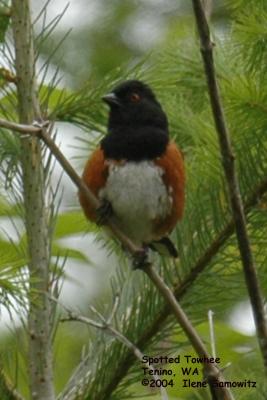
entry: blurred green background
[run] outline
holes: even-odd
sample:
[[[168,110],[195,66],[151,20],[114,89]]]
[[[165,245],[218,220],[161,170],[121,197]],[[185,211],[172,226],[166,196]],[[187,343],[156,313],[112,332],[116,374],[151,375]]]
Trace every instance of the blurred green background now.
[[[51,47],[60,41],[70,28],[71,31],[67,39],[62,43],[54,58],[55,64],[60,67],[71,84],[77,86],[81,85],[88,79],[100,81],[113,70],[124,65],[130,66],[147,56],[152,52],[160,52],[182,39],[186,45],[187,38],[191,36],[194,30],[194,21],[192,13],[191,2],[187,0],[105,0],[80,0],[74,1],[70,0],[64,16],[49,40],[42,47],[42,53],[45,57],[50,54]],[[214,29],[222,35],[226,34],[229,23],[229,9],[225,5],[223,0],[210,1],[212,5],[212,19]],[[67,3],[63,0],[57,1],[51,0],[48,10],[48,19],[54,17],[63,10]],[[42,3],[37,0],[32,3],[35,10],[39,10]]]

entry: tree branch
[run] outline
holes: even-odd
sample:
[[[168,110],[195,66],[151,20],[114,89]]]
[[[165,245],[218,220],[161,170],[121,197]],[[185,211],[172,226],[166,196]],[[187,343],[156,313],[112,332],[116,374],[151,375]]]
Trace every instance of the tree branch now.
[[[217,253],[220,247],[221,247],[234,231],[234,222],[232,219],[211,245],[204,255],[200,258],[184,283],[175,289],[175,293],[176,297],[181,298],[185,293],[190,285],[205,268],[206,266]],[[245,205],[246,212],[249,212],[251,208],[257,204],[258,200],[267,190],[267,181],[263,181],[254,191]],[[167,304],[163,309],[159,317],[155,322],[149,331],[145,333],[139,342],[141,347],[153,336],[154,330],[154,325],[161,323],[169,316],[170,310],[169,306]],[[119,381],[127,371],[132,362],[130,357],[128,357],[123,364],[123,369],[122,374],[119,374]],[[22,125],[14,124],[8,126],[9,128],[22,133],[26,133]],[[30,126],[27,132],[32,132],[33,135],[38,134],[44,128],[38,128],[34,126]],[[70,177],[71,174],[66,167],[64,160],[61,164]],[[111,390],[115,389],[117,380],[114,380]],[[7,127],[7,123],[0,121],[0,126]],[[52,151],[56,158],[59,159],[57,155],[57,151]],[[48,147],[50,147],[50,139],[47,142]],[[73,177],[73,182],[77,179]],[[82,188],[83,184],[79,187]],[[87,187],[85,191],[87,192]]]
[[[96,208],[100,207],[100,202],[96,197],[89,189],[68,161],[55,143],[51,136],[51,131],[54,125],[51,125],[49,134],[45,126],[41,129],[38,133],[41,138],[50,150],[72,181],[76,186],[80,190],[86,195],[88,201]],[[108,221],[108,226],[112,232],[119,240],[128,251],[133,255],[141,251],[122,231],[117,228],[116,224],[111,221]]]
[[[1,370],[1,366],[0,368],[0,393],[1,399],[6,400],[24,400],[24,399],[12,386],[8,380],[4,373],[5,372]]]
[[[221,248],[233,234],[235,230],[234,220],[232,218],[217,236],[216,236],[211,244],[200,258],[196,262],[194,266],[192,266],[191,271],[183,282],[176,285],[173,292],[174,292],[176,299],[180,301],[186,294],[188,290],[194,283],[198,277],[207,267],[212,260],[218,253]],[[137,345],[140,349],[144,349],[154,335],[158,328],[158,326],[162,326],[166,321],[166,319],[170,316],[171,310],[169,305],[167,303],[159,312],[158,316],[138,340]],[[128,354],[119,364],[113,379],[103,391],[110,393],[114,391],[131,367],[134,360],[131,354]],[[254,190],[245,204],[245,210],[248,214],[254,206],[255,207],[264,194],[267,193],[267,179],[264,179]],[[102,400],[108,399],[105,397],[101,397]]]
[[[25,214],[25,222],[28,244],[28,262],[30,278],[29,283],[30,287],[28,296],[29,304],[28,323],[29,355],[28,363],[31,399],[42,400],[51,400],[55,399],[53,380],[52,352],[51,343],[52,338],[51,329],[49,290],[49,275],[50,249],[45,200],[45,183],[41,144],[35,135],[36,131],[30,126],[27,133],[31,136],[21,138],[21,156],[23,191]],[[12,24],[15,49],[15,64],[17,81],[18,108],[21,133],[25,133],[25,124],[30,124],[37,119],[41,119],[35,79],[35,59],[30,4],[30,0],[12,0]],[[10,125],[6,123],[5,128],[9,127],[13,129]]]
[[[232,209],[236,233],[246,283],[250,300],[252,306],[259,344],[267,374],[267,323],[263,300],[257,276],[255,263],[254,261],[246,225],[246,220],[244,210],[244,206],[241,197],[239,185],[231,141],[222,105],[215,69],[213,55],[213,44],[211,41],[209,28],[201,0],[192,0],[197,25],[200,38],[201,50],[205,71],[213,116],[218,136],[222,158],[222,162],[227,182],[230,201]]]
[[[146,266],[144,271],[162,294],[188,338],[197,353],[201,357],[210,358],[204,344],[196,331],[188,319],[169,288],[163,281],[155,270],[151,265]],[[60,163],[64,170],[69,176],[75,185],[84,193],[88,200],[94,207],[98,207],[99,201],[81,179],[52,139],[51,136],[52,124],[50,127],[50,131],[47,133],[47,123],[38,133],[39,137],[43,140],[52,153]],[[218,399],[229,400],[233,399],[230,391],[225,387],[218,387],[214,389],[213,385],[214,381],[224,382],[224,381],[219,369],[212,364],[207,363],[204,368],[204,372],[210,385],[211,391],[217,393],[218,397],[214,397],[214,399]],[[111,229],[113,233],[122,243],[127,250],[133,255],[140,251],[131,241],[131,240],[118,229],[115,224],[108,221],[108,225]]]
[[[177,319],[184,323],[184,317],[183,313],[181,309],[175,305],[175,299],[172,293],[166,286],[160,279],[155,270],[150,266],[146,272],[150,278],[158,287],[174,311]],[[27,105],[28,98],[26,94],[19,88],[20,84],[18,83],[19,100],[21,107],[20,119],[22,122],[31,123],[33,119],[30,114],[33,114],[32,117],[39,115],[38,107],[38,103],[35,101],[36,99],[34,92],[30,93],[30,96],[32,100],[29,109],[23,107],[25,102]],[[26,146],[25,145],[24,149],[32,152],[30,164],[26,165],[27,164],[25,161],[24,172],[25,176],[27,175],[27,171],[28,165],[35,169],[39,161],[41,161],[39,156],[40,154],[39,143],[33,138],[27,141],[31,144]],[[97,199],[94,199],[88,188],[84,186],[82,181],[73,175],[74,174],[63,167],[79,189],[87,193],[87,197],[89,201],[93,204],[97,205]],[[139,251],[134,244],[126,237],[121,233],[117,229],[115,225],[113,228],[111,224],[113,232],[121,241],[125,240],[124,245],[127,243],[126,247],[133,253]],[[48,134],[47,136],[46,129],[39,129],[38,127],[38,131],[27,132],[29,134],[33,134],[34,135],[38,133],[40,136],[51,150],[51,152],[54,143]],[[194,346],[196,346],[200,352],[206,349],[202,347],[201,339],[200,342],[198,337],[194,337]],[[190,331],[190,326],[186,326],[186,330],[188,337],[195,335]],[[22,2],[17,0],[13,0],[14,5],[17,3],[20,7]],[[30,251],[34,252],[34,248],[30,244],[29,248],[30,254],[34,254]],[[64,162],[63,161],[63,165],[60,160],[60,151],[56,157],[63,166]],[[27,184],[25,184],[25,195],[27,192]],[[19,66],[17,62],[17,71],[19,71]],[[24,131],[20,130],[21,133],[27,133]],[[34,74],[29,77],[33,79]],[[26,221],[27,219],[27,208],[26,210]],[[34,84],[30,87],[34,89]],[[55,147],[54,151],[59,149]],[[28,192],[30,197],[30,189]],[[19,74],[19,80],[21,77]],[[14,127],[9,129],[15,129]],[[231,398],[229,397],[223,397],[226,398]],[[16,52],[18,49],[16,47]],[[23,99],[24,95],[26,97]],[[45,298],[47,296],[42,296]],[[37,177],[40,178],[40,175]],[[57,153],[53,153],[54,155]],[[17,36],[18,39],[18,33]],[[30,48],[31,51],[31,45]]]
[[[0,119],[0,126],[3,128],[9,129],[26,135],[33,134],[38,134],[40,131],[42,129],[33,125],[19,124],[11,121]]]
[[[111,324],[113,318],[116,313],[118,304],[118,298],[116,296],[113,309],[108,319],[104,318],[105,317],[92,307],[91,308],[93,312],[95,312],[101,321],[100,323],[82,315],[78,314],[74,312],[70,309],[60,303],[62,307],[67,313],[67,317],[61,318],[61,322],[72,321],[80,322],[85,324],[108,332],[131,351],[132,354],[153,373],[154,376],[157,376],[155,369],[150,363],[144,361],[144,355],[137,346],[133,343],[125,336],[114,327]],[[162,396],[162,400],[168,400],[168,396],[164,387],[161,387],[160,390]],[[58,303],[57,299],[52,299]]]
[[[203,342],[184,313],[171,291],[151,265],[146,266],[144,271],[155,285],[168,303],[175,316],[191,343],[198,355],[202,357],[210,358]],[[82,190],[92,204],[97,207],[99,203],[98,201],[81,179],[60,151],[44,127],[41,132],[40,136],[60,163],[65,171],[80,190]],[[209,363],[205,365],[204,370],[211,388],[217,393],[219,397],[214,397],[217,399],[229,400],[233,398],[228,388],[219,387],[214,390],[212,382],[217,381],[223,382],[224,381],[219,369],[212,364]],[[108,220],[108,224],[114,234],[133,255],[139,250],[113,223],[111,224]]]
[[[214,312],[211,310],[209,310],[208,313],[208,321],[209,325],[210,339],[211,349],[211,353],[214,358],[216,358],[216,347],[215,338],[214,327],[213,320]]]
[[[199,356],[202,357],[210,358],[203,342],[176,300],[174,295],[168,287],[163,281],[153,267],[150,264],[143,269],[148,276],[163,296],[169,305],[182,329],[190,341],[193,347]],[[99,201],[91,192],[81,179],[73,168],[66,159],[44,127],[39,134],[42,139],[56,158],[77,187],[84,192],[88,200],[96,207],[99,205]],[[233,398],[228,388],[223,387],[213,388],[214,381],[224,382],[223,377],[218,368],[211,363],[207,363],[204,368],[204,372],[210,385],[211,390],[217,393],[218,397],[213,398],[218,399],[229,400]],[[111,229],[113,233],[129,251],[132,254],[136,254],[136,252],[140,251],[129,239],[129,238],[118,229],[115,224],[108,221],[108,225]]]
[[[211,358],[202,340],[177,301],[174,294],[151,265],[149,265],[144,270],[144,271],[157,288],[168,304],[169,305],[177,320],[199,357],[203,357],[208,360],[203,366],[204,376],[209,385],[213,400],[229,400],[234,399],[229,389],[223,386],[224,378],[221,371],[216,364],[213,364],[208,361]],[[223,387],[215,387],[214,382],[220,382]]]
[[[198,260],[185,280],[174,289],[175,298],[181,299],[187,291],[188,287],[190,287],[197,278],[199,274],[203,271],[224,244],[234,232],[235,225],[233,219],[228,222],[225,227],[214,240],[204,254]],[[162,324],[170,314],[170,308],[168,304],[163,308],[158,317],[149,329],[145,332],[138,342],[138,347],[143,348],[153,335],[157,326]],[[267,191],[267,179],[261,182],[254,190],[245,204],[245,212],[248,213],[257,204],[259,200]],[[133,361],[130,355],[125,358],[125,361],[120,364],[119,370],[116,375],[116,379],[114,379],[108,390],[109,393],[114,390],[118,383],[127,372]],[[46,140],[48,146],[58,160],[62,157],[61,165],[70,177],[72,176],[71,168],[69,168],[67,160],[65,160],[63,155],[58,156],[59,149],[57,147],[49,136],[50,140]],[[81,182],[79,177],[74,170],[74,176],[71,178],[76,185],[82,190],[83,185],[79,186]],[[9,123],[12,125],[12,129],[21,133],[26,133],[23,127],[18,124]],[[43,128],[42,127],[30,126],[29,130],[34,134],[40,134]],[[6,127],[6,123],[0,120],[0,126]],[[87,192],[89,188],[85,187],[85,192]],[[52,141],[53,152],[51,148],[51,141]]]

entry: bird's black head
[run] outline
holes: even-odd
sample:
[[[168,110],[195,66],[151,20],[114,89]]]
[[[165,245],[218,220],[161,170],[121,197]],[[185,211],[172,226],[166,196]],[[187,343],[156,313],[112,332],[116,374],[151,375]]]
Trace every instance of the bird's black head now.
[[[103,96],[103,100],[110,106],[109,127],[111,130],[118,125],[123,126],[121,125],[127,126],[131,125],[136,127],[149,125],[150,126],[157,126],[167,131],[167,118],[150,87],[142,82],[137,80],[128,80],[115,87],[113,91],[105,96]]]
[[[168,123],[166,115],[150,87],[142,82],[137,80],[129,80],[120,84],[111,91],[113,92],[103,96],[103,100],[109,105],[110,109],[108,127],[108,134],[102,141],[102,147],[105,153],[106,157],[118,159],[123,158],[134,160],[151,159],[160,156],[165,149],[168,142]]]

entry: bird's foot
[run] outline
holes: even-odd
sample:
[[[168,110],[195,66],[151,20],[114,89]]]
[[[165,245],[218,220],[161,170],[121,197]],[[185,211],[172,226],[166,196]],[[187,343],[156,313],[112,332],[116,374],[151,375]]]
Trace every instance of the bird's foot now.
[[[109,219],[113,214],[113,211],[111,203],[108,200],[104,199],[105,200],[101,200],[100,206],[96,209],[97,218],[96,223],[99,225],[105,225]]]
[[[133,268],[134,270],[139,269],[144,269],[151,264],[148,258],[148,248],[144,247],[134,253],[133,258]]]

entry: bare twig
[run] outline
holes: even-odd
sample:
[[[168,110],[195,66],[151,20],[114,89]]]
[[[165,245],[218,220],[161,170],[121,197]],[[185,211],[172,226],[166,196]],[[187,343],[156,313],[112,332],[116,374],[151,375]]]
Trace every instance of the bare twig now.
[[[177,320],[186,334],[199,356],[209,358],[210,357],[201,339],[181,308],[170,289],[168,287],[163,281],[153,267],[150,264],[144,271],[156,286],[170,306]],[[40,134],[41,137],[46,144],[75,184],[85,193],[89,201],[96,207],[99,205],[99,202],[80,178],[72,167],[65,158],[56,145],[49,134],[47,132],[45,127]],[[111,227],[112,231],[128,250],[133,254],[140,250],[113,224],[109,223],[109,227]],[[205,365],[205,375],[212,388],[214,380],[223,382],[223,378],[218,368],[209,363]],[[214,397],[220,399],[229,400],[233,398],[228,388],[219,387],[214,390],[219,394],[219,397]]]
[[[178,322],[198,355],[206,359],[203,368],[204,372],[204,376],[210,386],[211,393],[214,400],[229,400],[234,399],[230,391],[227,387],[223,387],[224,381],[221,371],[215,363],[211,363],[208,361],[211,357],[208,352],[203,342],[176,299],[173,293],[152,266],[147,266],[144,270],[154,284],[162,295],[171,308]],[[214,385],[215,382],[221,382],[221,387]]]
[[[59,161],[65,170],[78,187],[85,192],[87,192],[87,197],[91,203],[97,206],[97,199],[94,198],[90,192],[87,187],[84,187],[80,178],[77,181],[77,177],[70,172],[66,167],[64,159],[60,159],[60,153],[56,153],[58,149],[55,147],[56,152],[53,153]],[[170,292],[166,291],[166,286],[163,281],[163,287],[162,282],[158,282],[158,287],[161,292],[165,291],[164,296],[174,310],[176,315],[177,319],[182,321],[184,317],[183,313],[179,306],[177,309],[177,302],[175,305],[175,299],[171,291]],[[135,245],[130,242],[128,238],[123,235],[123,237],[116,227],[112,228],[115,235],[122,241],[127,244],[126,246],[130,251],[134,253],[137,249]],[[53,145],[52,140],[49,135],[47,135],[46,129],[42,129],[38,131],[41,137],[47,145],[52,151]],[[157,282],[159,277],[153,269],[150,267],[146,272],[150,278],[155,282]],[[198,337],[194,337],[194,344],[201,352],[203,349],[202,344]],[[187,325],[186,330],[188,337],[193,334]],[[35,134],[38,132],[29,132],[28,130],[28,134]],[[33,160],[33,161],[36,166],[36,160]],[[218,375],[218,371],[216,368],[216,372]],[[227,399],[231,397],[223,397]],[[24,131],[20,133],[25,133]],[[170,293],[172,296],[171,298]]]
[[[116,293],[115,298],[112,310],[108,319],[107,318],[107,323],[110,324],[111,324],[111,323],[114,318],[116,314],[120,303],[119,304],[120,298]]]
[[[230,201],[231,203],[237,238],[246,283],[250,300],[252,306],[259,344],[267,374],[267,322],[263,299],[258,280],[254,261],[246,225],[246,220],[243,202],[242,202],[231,141],[221,101],[216,75],[213,56],[213,44],[210,38],[210,32],[206,17],[200,0],[192,0],[197,25],[201,44],[201,50],[205,71],[213,116],[218,136],[222,158],[222,162],[227,182]]]
[[[70,178],[77,187],[79,189],[85,193],[88,200],[96,209],[100,205],[99,201],[88,188],[81,179],[77,173],[59,149],[52,138],[51,139],[51,135],[53,128],[53,124],[50,124],[49,130],[47,131],[49,123],[47,120],[45,123],[39,123],[35,122],[31,125],[20,124],[10,121],[0,119],[0,127],[6,128],[28,136],[28,135],[39,136],[45,142],[47,146]],[[130,239],[119,230],[113,222],[109,221],[109,227],[117,238],[118,238],[131,254],[134,254],[140,250]]]
[[[92,319],[76,313],[72,310],[61,303],[59,303],[57,299],[53,298],[51,299],[62,307],[67,313],[67,317],[61,318],[61,322],[73,321],[80,322],[99,329],[106,331],[118,340],[130,350],[138,360],[150,370],[154,376],[157,376],[155,369],[151,364],[144,359],[144,355],[137,346],[133,343],[113,326],[111,325],[111,321],[116,313],[119,302],[119,298],[120,297],[116,296],[111,314],[107,319],[93,307],[90,307],[93,311],[98,317],[102,323],[100,323]],[[168,400],[168,397],[165,388],[161,387],[160,389],[162,397],[162,400]]]
[[[210,357],[201,339],[181,308],[170,289],[168,287],[163,281],[153,267],[150,265],[144,270],[150,279],[157,287],[171,308],[177,320],[186,334],[199,356],[202,357],[211,358]],[[74,183],[87,197],[88,201],[92,203],[94,207],[98,207],[99,203],[98,199],[93,195],[89,189],[81,179],[57,146],[51,136],[52,124],[48,133],[46,125],[38,132],[38,134],[46,144],[52,153],[56,158]],[[213,382],[218,381],[223,382],[223,378],[219,370],[215,365],[209,363],[205,365],[204,371],[208,381],[213,391],[217,392],[219,397],[213,397],[216,399],[220,399],[229,400],[233,398],[228,388],[220,387],[213,389]],[[115,236],[123,243],[124,247],[128,249],[131,254],[136,254],[136,252],[140,251],[130,240],[127,236],[118,229],[115,224],[108,222],[108,224]]]
[[[41,129],[40,127],[37,127],[33,125],[19,124],[14,122],[1,119],[0,120],[0,126],[4,128],[8,129],[27,135],[32,134],[36,134],[40,133]]]
[[[145,272],[161,293],[171,308],[179,323],[199,356],[209,359],[210,357],[200,337],[186,316],[170,289],[163,281],[155,270],[151,265],[143,269]],[[38,134],[46,144],[52,153],[56,158],[74,183],[86,196],[89,202],[91,202],[93,206],[97,208],[100,205],[98,199],[93,195],[89,189],[81,179],[57,146],[51,136],[52,124],[48,133],[47,131],[47,124],[38,132]],[[214,388],[213,385],[214,381],[218,381],[223,382],[224,380],[218,368],[214,364],[206,363],[204,369],[205,375],[212,391],[218,394],[214,399],[221,399],[228,400],[233,399],[230,391],[225,387],[220,387]],[[131,254],[136,254],[136,252],[140,251],[130,240],[127,236],[118,229],[115,224],[108,221],[108,224],[115,236],[123,243],[124,247],[128,249]]]
[[[0,394],[2,399],[15,400],[24,400],[24,399],[21,394],[16,391],[12,386],[12,385],[8,380],[4,373],[1,369],[1,366],[0,368]]]
[[[212,357],[216,358],[216,349],[215,338],[214,329],[213,318],[214,312],[211,310],[209,310],[208,313],[208,317],[209,327],[210,335],[211,351]]]
[[[184,297],[188,290],[194,283],[197,278],[207,267],[222,247],[234,232],[234,222],[232,218],[221,231],[206,250],[202,256],[197,260],[194,266],[192,266],[191,271],[183,282],[176,285],[174,292],[176,299],[180,300]],[[157,330],[158,326],[162,326],[171,313],[170,305],[166,303],[159,312],[157,316],[145,331],[144,330],[137,343],[138,348],[144,348],[151,339]],[[108,393],[112,393],[116,388],[127,373],[133,362],[133,358],[131,353],[128,353],[124,359],[119,363],[114,374],[114,379],[110,382],[107,385],[103,390]],[[267,191],[267,179],[265,179],[256,187],[245,204],[245,210],[248,214],[254,206],[255,207]],[[222,368],[223,371],[229,364]]]

